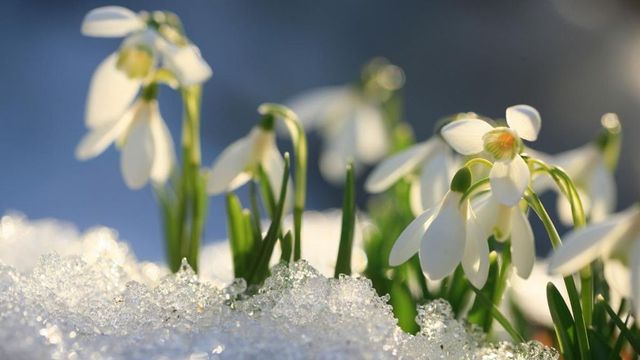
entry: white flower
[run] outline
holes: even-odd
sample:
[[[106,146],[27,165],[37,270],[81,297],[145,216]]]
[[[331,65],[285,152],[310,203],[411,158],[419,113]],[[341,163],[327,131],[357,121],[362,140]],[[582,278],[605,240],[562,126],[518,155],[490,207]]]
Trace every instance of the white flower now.
[[[333,278],[340,240],[342,211],[338,209],[319,211],[306,211],[303,216],[302,236],[304,243],[302,250],[302,258],[307,261],[322,274],[327,277]],[[224,284],[229,284],[233,279],[233,266],[230,246],[227,240],[204,246],[201,252],[201,263],[212,265],[201,267],[199,275],[205,278],[216,279]],[[354,274],[364,273],[367,263],[367,258],[364,249],[364,238],[363,234],[366,230],[367,222],[357,219],[355,228],[351,263]],[[270,263],[274,265],[279,262],[281,253],[279,241],[275,247]],[[292,215],[284,218],[283,225],[285,229],[291,229],[293,222]]]
[[[320,158],[320,171],[330,181],[340,184],[344,181],[345,171],[348,162],[353,161],[356,170],[360,169],[361,165],[375,163],[387,154],[389,147],[389,140],[382,113],[379,103],[368,98],[360,91],[350,86],[341,86],[325,87],[308,91],[294,98],[288,102],[288,106],[296,113],[304,126],[307,130],[318,129],[324,140],[323,148]]]
[[[479,231],[479,236],[485,239],[493,234],[497,241],[503,242],[510,239],[512,262],[519,277],[526,278],[530,275],[535,261],[535,250],[534,235],[527,216],[520,208],[518,204],[514,206],[507,206],[498,202],[494,195],[490,193],[488,196],[483,196],[476,201],[472,201],[472,207],[475,213]]]
[[[605,268],[619,265],[611,261],[618,261],[628,265],[631,274],[629,278],[629,287],[625,289],[625,285],[615,287],[623,295],[631,294],[636,312],[640,311],[640,206],[636,205],[620,213],[615,214],[603,221],[572,231],[566,235],[562,246],[553,253],[549,262],[549,272],[553,274],[561,274],[565,276],[577,272],[599,257],[605,261]],[[619,275],[619,269],[611,268],[605,271],[611,279],[612,272]],[[620,279],[612,284],[621,283]]]
[[[419,177],[411,179],[411,190],[410,197],[412,210],[415,214],[419,214],[438,205],[448,190],[450,182],[458,167],[460,161],[452,152],[448,145],[438,137],[434,137],[424,142],[416,144],[402,151],[387,158],[377,165],[367,179],[365,186],[366,190],[372,193],[378,193],[386,190],[401,179],[413,173],[418,169]]]
[[[90,159],[100,154],[112,143],[116,142],[122,151],[121,162],[121,169],[126,185],[133,189],[138,189],[144,186],[150,179],[156,183],[164,183],[170,175],[175,158],[172,139],[168,129],[160,114],[157,101],[141,99],[133,103],[121,116],[105,120],[102,124],[91,127],[89,132],[81,141],[76,149],[76,157],[81,160]]]
[[[218,156],[209,173],[207,189],[210,194],[216,194],[232,191],[241,186],[251,179],[257,177],[258,165],[262,168],[269,180],[275,197],[279,196],[284,168],[284,160],[276,145],[274,129],[266,129],[261,125],[256,125],[248,135],[232,143]],[[291,180],[287,190],[287,201],[293,200]]]
[[[452,122],[443,127],[441,134],[445,139],[455,150],[464,155],[474,155],[486,150],[495,160],[489,176],[492,192],[501,203],[510,206],[517,204],[530,182],[530,170],[520,154],[523,149],[522,139],[533,141],[537,139],[541,123],[539,113],[533,107],[526,105],[517,105],[506,109],[506,120],[509,127],[494,127],[485,121],[474,119],[464,119]]]
[[[613,174],[606,164],[602,153],[596,144],[591,143],[581,147],[553,156],[549,159],[550,163],[564,169],[573,180],[579,193],[585,214],[591,222],[600,222],[613,212],[616,202],[616,186]],[[571,208],[565,196],[558,196],[558,212],[560,220],[565,224],[569,225],[573,223]]]
[[[159,64],[172,71],[182,86],[187,86],[203,82],[211,76],[212,72],[210,67],[201,57],[198,48],[186,39],[168,14],[160,12],[154,13],[153,17],[146,14],[137,14],[126,8],[117,6],[105,6],[90,11],[84,18],[81,29],[82,33],[87,36],[100,37],[126,37],[118,55],[118,67],[132,78],[144,78],[152,68]]]
[[[432,280],[440,280],[452,272],[461,262],[465,273],[473,285],[479,288],[483,287],[488,276],[489,260],[489,248],[485,237],[481,236],[480,228],[467,200],[460,204],[462,193],[454,191],[448,191],[439,206],[427,210],[413,220],[397,239],[390,253],[389,262],[390,266],[397,266],[407,261],[418,251],[421,267],[426,276]]]
[[[510,278],[508,292],[511,296],[517,307],[528,320],[549,328],[553,328],[553,321],[550,314],[547,301],[546,288],[549,282],[553,283],[561,294],[567,304],[569,301],[569,297],[563,282],[563,278],[558,275],[552,276],[547,273],[547,262],[543,259],[537,259],[534,264],[532,271],[529,277],[525,279],[513,273]],[[503,301],[502,304],[505,305],[509,302]]]

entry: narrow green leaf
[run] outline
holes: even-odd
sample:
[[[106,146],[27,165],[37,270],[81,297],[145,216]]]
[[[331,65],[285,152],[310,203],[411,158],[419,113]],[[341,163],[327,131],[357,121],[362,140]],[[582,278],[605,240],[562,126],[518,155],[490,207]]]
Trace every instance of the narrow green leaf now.
[[[251,244],[254,239],[246,232],[245,219],[240,201],[236,195],[232,193],[227,193],[226,198],[227,226],[227,232],[230,243],[234,267],[234,274],[236,278],[246,277],[246,270],[249,264],[246,262],[247,256],[251,252],[252,248]]]
[[[341,274],[351,275],[351,260],[356,216],[355,193],[355,183],[352,163],[347,164],[345,191],[343,202],[342,215],[342,224],[340,241],[334,276],[336,278]]]
[[[608,358],[610,360],[616,360],[620,359],[620,354],[623,348],[625,341],[625,337],[623,336],[618,336],[611,352]],[[630,314],[627,314],[624,324],[627,325],[630,318]]]
[[[410,292],[406,284],[396,281],[394,281],[391,286],[390,297],[390,304],[392,305],[394,314],[398,320],[398,325],[406,332],[414,334],[418,331],[419,327],[415,321],[417,314],[416,304],[412,297]]]
[[[640,353],[640,338],[628,328],[611,307],[606,302],[602,297],[598,297],[597,301],[603,303],[605,309],[620,331],[620,334],[625,337],[632,347],[636,353]]]
[[[261,167],[258,168],[259,176],[259,180],[262,198],[267,212],[270,218],[273,219],[275,212],[276,206],[276,202],[272,187],[268,177]]]
[[[486,307],[496,321],[501,324],[505,331],[507,331],[514,341],[519,343],[525,341],[521,334],[513,327],[509,321],[492,302],[482,291],[472,286],[469,287],[476,293],[476,298]]]
[[[566,360],[577,359],[576,355],[576,342],[575,344],[576,334],[575,323],[569,310],[561,295],[555,286],[550,281],[547,285],[547,300],[549,308],[553,321],[556,334],[560,348],[562,354]]]
[[[289,154],[285,153],[284,159],[285,161],[285,165],[283,173],[282,185],[280,191],[280,195],[271,224],[263,241],[260,253],[248,279],[248,284],[259,284],[265,279],[268,274],[270,260],[277,240],[281,231],[280,227],[285,206],[286,190],[288,185],[290,166],[290,161]]]
[[[288,232],[282,237],[280,237],[281,251],[282,249],[281,256],[281,261],[287,262],[287,263],[291,261],[292,253],[293,242],[292,235],[290,231],[286,231]]]
[[[482,327],[485,332],[489,330],[492,322],[490,309],[485,306],[485,302],[480,298],[476,296],[476,298],[468,316],[469,321]],[[490,257],[489,270],[487,280],[483,288],[480,290],[487,299],[492,299],[500,276],[500,270],[496,252],[491,252]],[[493,304],[492,300],[488,301]]]

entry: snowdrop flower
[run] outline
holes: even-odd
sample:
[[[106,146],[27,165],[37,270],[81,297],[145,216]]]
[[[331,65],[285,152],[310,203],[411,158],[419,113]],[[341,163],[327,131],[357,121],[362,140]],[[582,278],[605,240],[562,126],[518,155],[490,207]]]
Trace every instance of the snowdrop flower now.
[[[419,255],[421,267],[426,276],[432,280],[440,280],[454,271],[458,264],[462,264],[465,273],[473,285],[480,288],[484,286],[488,275],[489,261],[489,248],[486,239],[481,233],[480,227],[466,199],[461,205],[462,195],[470,183],[471,175],[467,168],[462,168],[454,177],[451,183],[451,189],[446,193],[439,206],[426,210],[410,223],[397,239],[390,253],[389,260],[390,266],[397,266],[407,261],[417,252]]]
[[[400,152],[389,157],[376,166],[365,182],[365,189],[371,193],[379,193],[385,191],[401,179],[411,175],[418,169],[419,175],[411,180],[411,191],[410,195],[411,207],[415,214],[419,214],[428,209],[436,207],[442,200],[449,188],[449,184],[459,164],[459,160],[454,155],[449,147],[441,138],[436,136],[426,141],[414,145]]]
[[[324,140],[323,148],[320,158],[320,169],[323,176],[333,183],[342,184],[347,163],[352,160],[356,171],[364,164],[373,164],[386,155],[389,149],[389,138],[381,106],[392,94],[404,84],[404,75],[399,67],[390,64],[385,60],[376,59],[365,68],[364,83],[357,86],[351,85],[322,87],[305,92],[288,101],[288,106],[297,114],[306,129],[318,129]]]
[[[607,146],[614,145],[607,141],[612,136],[617,137],[620,131],[620,124],[617,115],[610,113],[604,115],[601,121],[605,130],[598,142],[587,144],[579,148],[567,151],[550,157],[548,162],[564,169],[573,180],[579,193],[585,213],[591,222],[600,222],[615,210],[617,191],[613,171],[615,165],[608,163],[606,156]],[[564,224],[569,225],[573,223],[571,208],[568,200],[563,196],[558,196],[557,205],[559,217]],[[620,143],[616,142],[614,147]],[[557,190],[557,186],[552,187]]]
[[[149,77],[158,66],[164,67],[172,72],[181,86],[188,86],[205,81],[213,74],[209,66],[202,58],[197,47],[189,42],[185,36],[178,18],[172,14],[164,12],[155,12],[151,15],[145,12],[137,14],[127,8],[116,6],[105,6],[90,11],[84,18],[81,29],[82,33],[87,36],[98,37],[125,37],[120,50],[115,54],[116,60],[112,69],[125,72],[132,81],[140,83]]]
[[[279,196],[284,168],[284,160],[277,147],[273,125],[274,119],[268,116],[262,123],[254,127],[248,135],[232,143],[221,153],[214,163],[209,173],[207,189],[211,195],[232,191],[241,186],[253,178],[257,178],[260,166],[268,178],[275,197]],[[287,202],[292,199],[292,188],[290,181],[287,191]]]
[[[122,115],[113,118],[101,125],[91,128],[89,132],[81,141],[76,149],[76,157],[81,160],[90,159],[100,154],[114,142],[122,150],[121,163],[121,169],[126,185],[133,189],[142,188],[150,179],[155,183],[160,184],[166,182],[170,175],[175,158],[172,139],[169,131],[160,113],[157,101],[142,98],[135,102]]]
[[[530,275],[535,262],[535,250],[534,235],[529,221],[527,215],[523,212],[518,203],[514,206],[507,206],[499,202],[493,194],[489,192],[489,195],[482,196],[476,201],[472,201],[472,207],[475,213],[476,219],[480,233],[480,237],[486,238],[493,234],[498,242],[503,242],[510,239],[512,262],[519,277],[527,279]]]
[[[636,205],[620,213],[615,214],[603,221],[572,231],[566,235],[562,246],[553,253],[549,261],[549,273],[554,274],[561,274],[565,276],[575,273],[595,260],[599,258],[605,261],[605,273],[609,274],[608,278],[618,278],[611,284],[628,283],[628,287],[618,285],[615,289],[624,295],[631,295],[636,313],[640,310],[640,206]],[[623,276],[625,271],[620,272],[613,260],[629,266],[630,275]],[[625,281],[620,281],[626,277]]]
[[[485,121],[474,119],[465,119],[452,122],[443,127],[441,134],[445,139],[455,150],[464,155],[475,155],[484,151],[491,155],[495,160],[489,176],[492,192],[499,202],[508,206],[515,206],[521,198],[530,181],[530,172],[528,166],[520,154],[524,148],[521,139],[532,141],[536,140],[541,126],[540,116],[536,109],[527,105],[518,105],[507,108],[506,113],[507,127],[500,126],[495,128]]]

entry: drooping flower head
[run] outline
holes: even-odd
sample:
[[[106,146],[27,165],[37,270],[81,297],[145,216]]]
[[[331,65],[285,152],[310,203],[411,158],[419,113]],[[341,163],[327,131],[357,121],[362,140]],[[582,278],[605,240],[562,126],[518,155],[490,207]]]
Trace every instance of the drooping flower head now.
[[[560,274],[567,276],[576,273],[596,259],[603,259],[605,266],[605,274],[616,274],[616,276],[607,276],[617,281],[609,281],[610,285],[617,286],[616,290],[623,295],[631,295],[637,317],[640,310],[640,206],[637,204],[624,211],[613,215],[603,221],[589,225],[583,228],[576,229],[565,235],[563,243],[551,256],[549,262],[549,273],[554,274]],[[629,269],[628,273],[620,270],[620,263]]]
[[[518,105],[507,108],[506,113],[506,120],[508,127],[502,126],[494,127],[485,121],[476,119],[465,119],[452,122],[442,128],[441,132],[446,141],[457,151],[464,155],[475,155],[484,151],[492,157],[494,161],[490,174],[491,189],[498,202],[508,206],[514,206],[522,197],[530,181],[530,172],[527,164],[520,155],[524,147],[521,139],[532,141],[536,140],[540,129],[541,121],[539,113],[533,107],[526,105]]]
[[[323,137],[324,142],[320,160],[320,169],[323,176],[337,184],[342,184],[347,163],[353,161],[356,170],[360,170],[363,164],[372,164],[386,155],[389,149],[389,137],[382,106],[404,83],[404,74],[400,68],[381,58],[376,58],[364,67],[362,81],[357,84],[323,87],[307,91],[291,99],[288,103],[289,107],[296,112],[306,129],[317,129]]]
[[[115,6],[107,6],[92,10],[86,16],[82,25],[82,34],[95,37],[125,37],[119,50],[111,54],[98,66],[92,78],[87,101],[85,123],[89,130],[76,149],[76,157],[81,160],[92,158],[103,152],[114,141],[123,152],[121,163],[122,171],[127,186],[134,189],[142,188],[150,178],[156,183],[163,183],[169,178],[174,159],[173,142],[159,111],[157,100],[157,83],[163,82],[175,87],[185,87],[205,81],[211,76],[211,69],[200,55],[198,50],[186,37],[176,16],[167,12],[141,13],[137,14],[126,8]]]
[[[261,170],[266,174],[276,199],[279,195],[284,169],[284,160],[277,147],[274,129],[274,117],[267,113],[259,124],[253,127],[248,135],[232,143],[218,156],[209,173],[207,191],[211,194],[218,194],[232,191],[241,186],[252,179],[258,179]],[[290,181],[287,191],[287,203],[292,199],[292,188]]]

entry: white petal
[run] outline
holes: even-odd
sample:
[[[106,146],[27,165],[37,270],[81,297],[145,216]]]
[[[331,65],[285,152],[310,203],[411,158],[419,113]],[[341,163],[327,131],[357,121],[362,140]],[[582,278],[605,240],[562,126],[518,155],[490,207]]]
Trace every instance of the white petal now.
[[[389,266],[397,266],[405,262],[420,250],[420,242],[426,230],[432,222],[434,213],[438,208],[433,208],[422,213],[407,226],[400,235],[392,247],[389,257]]]
[[[636,207],[614,216],[602,222],[595,224],[569,232],[565,237],[562,246],[555,251],[551,257],[549,263],[549,273],[556,274],[568,275],[578,271],[598,257],[605,257],[622,242],[626,241],[628,229],[638,215],[638,210]]]
[[[510,128],[515,130],[521,138],[531,141],[536,140],[541,126],[541,119],[537,110],[529,105],[515,105],[506,109],[506,120]]]
[[[601,160],[594,164],[592,164],[593,170],[587,189],[590,202],[589,214],[591,222],[598,222],[604,220],[615,208],[617,192],[614,176],[604,163],[600,156]]]
[[[489,195],[481,198],[477,198],[472,201],[472,208],[475,214],[475,220],[482,231],[487,236],[492,235],[496,235],[496,240],[501,241],[506,241],[511,233],[512,210],[511,208],[499,203],[493,194],[489,193]]]
[[[412,146],[407,149],[402,151],[387,158],[377,165],[366,180],[365,185],[366,190],[371,193],[378,193],[386,190],[405,176],[412,172],[437,146],[440,140],[434,138],[427,141]]]
[[[608,284],[612,290],[618,293],[618,295],[626,298],[630,298],[632,293],[631,288],[631,274],[628,268],[621,261],[614,259],[605,260],[604,267],[604,276]]]
[[[533,231],[526,215],[520,210],[518,206],[514,206],[512,210],[511,243],[512,261],[518,275],[523,278],[528,278],[532,271],[535,260],[535,247]]]
[[[425,163],[420,172],[420,190],[422,208],[427,209],[437,206],[442,200],[449,189],[451,179],[450,175],[453,161],[449,153],[449,149],[440,148],[432,154]]]
[[[266,149],[262,162],[262,166],[269,180],[276,201],[279,199],[285,165],[283,157],[278,150],[274,142],[273,145]],[[293,203],[294,199],[292,179],[289,176],[285,198],[285,213],[288,213],[293,207]]]
[[[387,132],[381,112],[378,108],[370,104],[362,104],[356,108],[353,121],[355,126],[355,138],[351,140],[354,141],[356,146],[356,158],[366,164],[370,164],[379,160],[387,154],[389,147],[389,141]]]
[[[121,118],[115,121],[107,123],[99,127],[91,129],[89,133],[84,137],[78,145],[75,151],[76,158],[80,160],[84,160],[92,158],[102,153],[105,149],[125,132],[129,127],[133,119],[136,108],[134,105],[131,109],[127,110]]]
[[[466,225],[466,244],[462,260],[462,266],[467,277],[474,287],[481,289],[485,284],[488,276],[489,264],[489,257],[488,234],[484,232],[482,226],[477,223],[475,215],[471,212]]]
[[[522,197],[530,181],[530,172],[528,167],[524,160],[520,156],[516,155],[511,161],[495,161],[490,173],[490,182],[492,192],[499,202],[507,206],[515,206]]]
[[[132,189],[138,189],[143,187],[147,182],[150,176],[154,155],[154,148],[153,139],[150,127],[150,122],[147,120],[138,120],[136,119],[132,125],[123,147],[121,158],[121,169],[126,185]]]
[[[410,186],[409,198],[410,206],[412,213],[416,216],[422,213],[426,210],[422,204],[422,198],[421,194],[422,190],[421,188],[422,186],[419,179],[415,177],[411,179]]]
[[[558,187],[553,185],[557,192],[557,206],[558,216],[562,224],[569,226],[573,226],[573,215],[570,202],[560,191]],[[590,214],[591,204],[589,196],[582,190],[584,189],[578,187],[577,189],[579,198],[580,197],[583,210],[587,216]]]
[[[85,121],[86,125],[90,128],[102,127],[106,124],[116,121],[121,118],[136,96],[140,87],[140,81],[128,78],[125,73],[116,68],[117,54],[113,53],[101,63],[93,74],[88,94]]]
[[[343,185],[346,171],[346,165],[352,159],[357,172],[358,166],[356,155],[356,126],[354,121],[350,120],[344,122],[340,128],[336,129],[335,133],[325,134],[325,136],[329,136],[325,140],[320,158],[320,171],[325,178],[335,184]]]
[[[452,272],[461,261],[464,251],[466,241],[465,222],[466,215],[460,210],[458,204],[462,194],[454,192],[449,192],[445,197],[441,207],[423,236],[419,253],[421,266],[424,273],[432,280],[438,280],[443,278]]]
[[[172,169],[175,161],[175,155],[172,138],[170,132],[161,116],[156,101],[153,106],[150,123],[154,146],[154,158],[151,173],[151,178],[154,182],[162,184],[166,182],[171,174]]]
[[[209,65],[202,57],[198,48],[191,44],[183,47],[169,46],[163,49],[164,61],[165,66],[174,73],[180,84],[184,87],[204,82],[212,76],[212,71]]]
[[[466,155],[472,155],[482,152],[484,148],[483,136],[494,128],[491,125],[484,121],[476,119],[465,119],[451,122],[442,128],[441,133],[444,138],[451,147],[461,154]]]
[[[635,318],[637,319],[640,312],[640,237],[634,243],[631,249],[630,267],[629,271],[631,272],[631,286],[630,284],[632,294],[631,298],[633,306],[634,314]]]
[[[214,163],[208,177],[207,190],[209,194],[217,194],[228,191],[231,191],[245,183],[250,179],[250,176],[245,172],[250,160],[253,147],[253,143],[251,137],[247,136],[236,141],[227,147],[218,157]]]
[[[105,6],[91,10],[85,17],[82,24],[81,31],[83,35],[97,37],[122,37],[134,31],[142,29],[145,25],[138,15],[132,11],[126,8],[118,6]]]
[[[331,108],[341,101],[341,99],[350,98],[353,91],[350,86],[331,86],[313,89],[305,92],[287,101],[288,106],[297,114],[305,129],[308,130],[318,125],[326,119],[326,115],[331,112]]]

